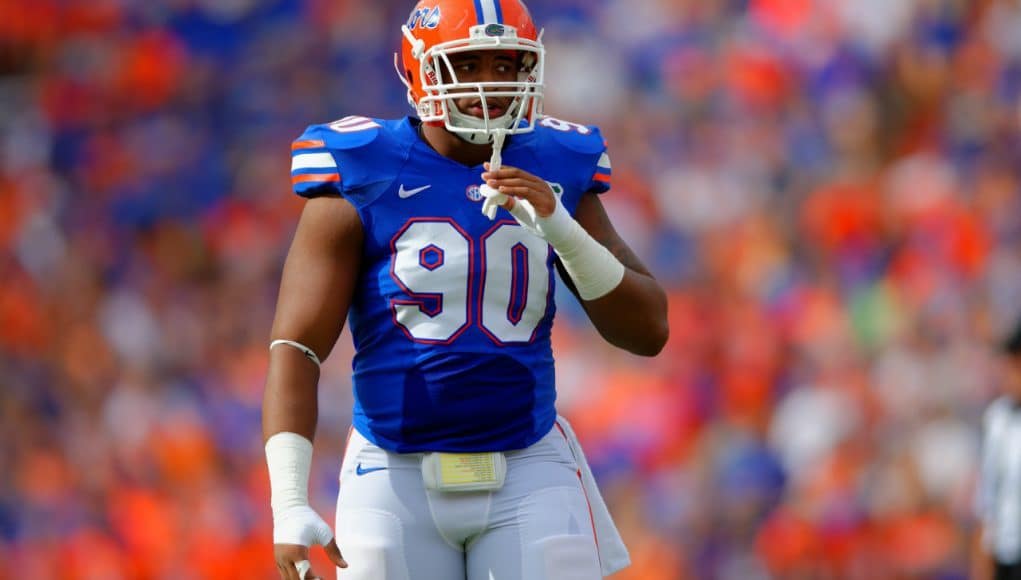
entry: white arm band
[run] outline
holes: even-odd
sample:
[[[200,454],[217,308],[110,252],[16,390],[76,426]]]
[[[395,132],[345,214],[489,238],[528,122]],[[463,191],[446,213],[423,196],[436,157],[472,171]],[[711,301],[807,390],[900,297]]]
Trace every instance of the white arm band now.
[[[627,268],[606,248],[594,239],[568,212],[558,198],[554,212],[549,217],[537,217],[534,208],[527,200],[517,199],[514,207],[511,212],[519,222],[528,227],[532,222],[537,233],[552,245],[577,289],[580,297],[586,301],[594,300],[606,295],[617,287],[623,279]]]
[[[272,340],[269,348],[271,349],[279,344],[284,344],[292,347],[300,351],[310,360],[315,363],[317,367],[321,367],[321,363],[320,360],[314,351],[308,347],[295,341],[282,339]]]
[[[308,491],[313,445],[307,438],[292,432],[279,432],[270,437],[265,444],[265,449],[271,489],[271,506],[275,520],[289,508],[308,505]]]

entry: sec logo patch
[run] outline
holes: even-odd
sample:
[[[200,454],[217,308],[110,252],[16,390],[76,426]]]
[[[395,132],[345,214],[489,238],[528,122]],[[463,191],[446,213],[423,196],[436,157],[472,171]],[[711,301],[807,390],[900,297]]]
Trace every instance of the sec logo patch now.
[[[480,185],[470,185],[466,190],[466,197],[473,202],[477,202],[482,200],[483,196],[481,192]]]

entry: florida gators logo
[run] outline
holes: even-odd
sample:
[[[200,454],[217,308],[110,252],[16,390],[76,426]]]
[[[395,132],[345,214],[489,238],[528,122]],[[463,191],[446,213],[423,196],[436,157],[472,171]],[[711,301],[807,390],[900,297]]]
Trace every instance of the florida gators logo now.
[[[414,30],[419,27],[426,29],[434,29],[438,27],[441,17],[441,11],[439,5],[431,8],[425,7],[413,11],[408,20],[407,25],[410,30]]]

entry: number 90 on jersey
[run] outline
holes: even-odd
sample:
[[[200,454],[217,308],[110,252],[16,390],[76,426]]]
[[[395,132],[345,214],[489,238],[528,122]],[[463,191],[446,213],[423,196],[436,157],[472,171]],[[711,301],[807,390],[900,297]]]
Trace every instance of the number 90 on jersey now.
[[[391,275],[408,298],[391,299],[394,320],[412,340],[430,343],[451,343],[474,323],[497,344],[532,341],[540,323],[550,307],[550,248],[545,241],[527,232],[514,221],[502,221],[476,241],[449,218],[420,218],[408,222],[391,241],[392,256]],[[471,271],[478,252],[482,283]]]

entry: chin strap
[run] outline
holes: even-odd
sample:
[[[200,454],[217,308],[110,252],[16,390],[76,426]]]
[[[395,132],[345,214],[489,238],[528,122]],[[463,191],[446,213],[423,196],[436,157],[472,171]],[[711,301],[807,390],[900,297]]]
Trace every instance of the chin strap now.
[[[507,202],[508,196],[504,195],[493,189],[486,184],[482,184],[480,190],[485,198],[481,210],[483,214],[491,220],[495,219],[496,214],[500,206]],[[506,130],[498,130],[493,133],[492,151],[489,172],[497,171],[502,166],[502,149],[506,135]]]
[[[495,171],[501,168],[502,162],[502,149],[507,132],[503,130],[498,130],[494,132],[493,139],[493,150],[490,162],[490,171]]]

